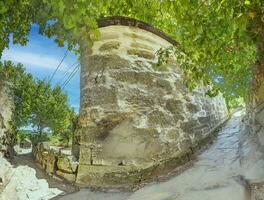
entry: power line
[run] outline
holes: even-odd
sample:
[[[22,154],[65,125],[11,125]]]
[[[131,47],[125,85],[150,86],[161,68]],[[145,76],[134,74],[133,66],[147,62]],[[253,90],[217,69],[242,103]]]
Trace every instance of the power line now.
[[[81,65],[77,64],[69,76],[62,85],[61,87],[64,89],[71,80],[75,75],[79,69],[79,66]]]
[[[79,69],[79,65],[78,67],[72,75],[68,80],[63,86],[63,90],[75,75],[78,71]]]
[[[68,86],[67,85],[77,72],[79,68],[80,64],[77,64],[73,70],[70,75],[67,79],[63,84],[61,87],[63,89],[66,87],[64,86]],[[59,96],[59,93],[58,93],[55,98]],[[50,113],[52,111],[50,108]],[[60,104],[59,106],[61,106]]]
[[[78,65],[78,61],[77,61],[71,65],[65,72],[63,75],[63,76],[57,83],[58,86],[60,83],[61,82],[66,78],[66,79],[69,79],[65,77],[67,77],[68,74],[69,76],[71,69],[72,71],[72,67],[76,66],[77,63]]]
[[[64,55],[59,64],[53,73],[51,77],[48,82],[49,84],[51,82],[55,75],[58,70],[66,57],[68,52],[68,49],[67,49],[64,54]]]

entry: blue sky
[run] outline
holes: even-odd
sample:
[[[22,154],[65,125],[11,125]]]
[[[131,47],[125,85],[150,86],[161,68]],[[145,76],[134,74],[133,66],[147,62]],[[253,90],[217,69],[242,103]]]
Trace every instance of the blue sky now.
[[[10,60],[16,63],[22,63],[26,69],[27,72],[33,74],[34,78],[39,79],[44,79],[49,80],[49,79],[59,64],[64,55],[66,51],[66,47],[58,47],[56,43],[52,40],[38,34],[38,25],[33,25],[30,32],[29,39],[27,46],[23,46],[10,44],[10,47],[3,52],[2,60]],[[77,56],[73,52],[68,52],[66,57],[51,82],[53,86],[57,84],[62,85],[75,67],[76,62],[78,62]],[[69,104],[77,111],[79,111],[79,101],[80,97],[79,93],[80,73],[80,69],[67,85],[64,89],[68,95]]]

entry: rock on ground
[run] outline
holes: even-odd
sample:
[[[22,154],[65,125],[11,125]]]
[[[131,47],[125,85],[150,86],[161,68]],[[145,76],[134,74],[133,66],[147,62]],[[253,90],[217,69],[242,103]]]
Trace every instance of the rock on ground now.
[[[15,168],[4,158],[0,154],[0,200],[47,200],[52,198],[62,193],[63,192],[55,188],[50,188],[46,180],[42,179],[37,179],[36,175],[36,171],[34,169],[27,166],[20,166]]]

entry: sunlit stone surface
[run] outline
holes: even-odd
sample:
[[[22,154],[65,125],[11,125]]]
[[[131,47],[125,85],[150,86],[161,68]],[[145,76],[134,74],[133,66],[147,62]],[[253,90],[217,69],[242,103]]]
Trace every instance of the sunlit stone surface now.
[[[206,88],[200,87],[191,92],[185,87],[183,75],[174,58],[170,59],[169,63],[156,70],[153,66],[157,61],[156,51],[162,47],[166,47],[172,44],[154,33],[136,27],[116,25],[100,28],[101,39],[95,42],[92,49],[82,49],[81,56],[81,103],[80,118],[81,124],[80,137],[75,139],[80,147],[80,164],[78,170],[77,183],[92,185],[119,185],[139,182],[168,170],[188,160],[188,156],[198,148],[212,138],[212,131],[227,118],[227,110],[225,101],[221,95],[214,98],[209,98],[204,95]]]

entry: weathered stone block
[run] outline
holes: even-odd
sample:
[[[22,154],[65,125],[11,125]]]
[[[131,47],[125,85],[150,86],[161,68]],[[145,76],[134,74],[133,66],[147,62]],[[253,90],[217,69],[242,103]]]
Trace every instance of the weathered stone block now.
[[[57,168],[63,172],[70,173],[75,173],[77,169],[78,163],[74,157],[73,156],[59,155],[58,158],[57,164]]]
[[[176,141],[180,138],[180,134],[178,129],[174,129],[170,130],[167,132],[166,137],[167,139],[172,141]]]
[[[170,99],[166,101],[166,109],[170,111],[171,113],[176,114],[180,114],[178,115],[182,114],[183,110],[184,112],[184,106],[185,106],[183,102],[180,100]]]
[[[94,86],[97,87],[105,83],[106,83],[106,75],[104,74],[104,70],[103,70],[96,73],[91,73],[84,77],[81,82],[81,85],[83,85],[82,89],[82,93],[86,92],[86,90],[87,90],[89,86],[90,88]]]
[[[152,111],[152,112],[148,114],[148,121],[151,125],[152,126],[159,125],[163,127],[168,126],[172,126],[174,123],[173,118],[171,118],[171,116],[158,110],[156,110]]]
[[[147,106],[145,107],[150,107],[154,105],[155,105],[155,100],[154,96],[152,99],[148,94],[146,94],[140,90],[138,89],[133,89],[135,88],[128,90],[127,94],[125,95],[124,99],[127,103],[128,105],[138,107],[138,106],[142,107]]]
[[[128,38],[134,42],[137,41],[144,41],[151,44],[158,44],[158,42],[154,39],[152,37],[146,36],[147,35],[141,33],[137,31],[138,32],[127,32],[127,31],[122,34],[128,37]],[[136,29],[138,28],[134,28],[132,24],[131,23],[132,26],[130,27]]]
[[[142,44],[144,43],[133,42],[131,45],[132,48],[141,49],[143,49],[148,50],[153,52],[154,51],[155,51],[153,47],[150,45]]]
[[[120,43],[117,41],[110,41],[105,43],[98,49],[101,51],[110,51],[114,49],[118,49],[120,47]]]
[[[90,148],[88,147],[89,143],[89,140],[83,140],[84,142],[80,147],[80,151],[79,160],[82,162],[80,163],[87,165],[85,164],[90,165],[91,163],[92,153]]]
[[[41,158],[40,163],[43,169],[46,170],[47,162],[47,160],[49,152],[47,151],[43,151],[41,154]]]
[[[47,173],[51,175],[52,173],[53,175],[56,168],[57,154],[54,150],[50,150],[47,156],[46,171]]]
[[[129,68],[130,65],[131,67],[131,62],[130,62],[127,60],[120,57],[121,56],[110,54],[112,55],[93,55],[88,57],[87,59],[88,59],[86,67],[86,70],[83,70],[85,75],[86,74],[89,73],[102,71],[104,68],[104,70],[111,69],[122,69]]]
[[[138,169],[132,166],[106,166],[86,165],[81,165],[80,164],[76,182],[81,185],[86,183],[89,182],[91,186],[92,185],[100,185],[104,186],[113,185],[121,185],[127,183],[127,182],[132,183],[137,181],[140,179],[140,175],[136,173],[132,173]]]
[[[131,49],[127,50],[128,55],[135,55],[142,58],[151,59],[149,60],[155,59],[155,56],[152,52],[144,50],[138,49]]]
[[[187,103],[186,106],[189,112],[192,113],[196,113],[200,110],[199,105],[191,103]]]
[[[210,123],[210,116],[205,116],[207,117],[199,117],[198,120],[200,124],[206,124]]]
[[[42,142],[37,144],[37,149],[41,152],[47,151],[51,149],[50,148],[48,142]]]
[[[76,178],[76,174],[66,173],[62,171],[58,170],[57,172],[56,170],[56,173],[58,176],[63,178],[70,182],[75,182]]]
[[[199,122],[195,120],[191,120],[187,122],[181,122],[180,127],[184,132],[188,133],[192,133],[194,129],[199,123]]]
[[[32,147],[32,142],[28,139],[27,138],[23,140],[20,142],[20,148],[24,148],[28,149]]]
[[[187,94],[190,92],[183,82],[181,81],[183,80],[179,80],[174,83],[174,84],[176,91],[180,92],[181,93],[186,95]]]
[[[192,146],[192,142],[191,142],[190,138],[185,138],[187,139],[183,139],[183,140],[179,142],[179,147],[180,151],[186,152],[190,151],[190,147]]]
[[[126,70],[125,71],[115,72],[116,73],[112,73],[109,75],[115,79],[115,80],[130,83],[135,84],[139,84],[148,85],[153,84],[154,80],[155,77],[150,73],[138,71],[134,71]]]
[[[88,89],[87,92],[87,99],[82,103],[85,104],[87,106],[99,106],[113,104],[117,104],[117,95],[116,97],[117,92],[115,88],[109,88],[101,86],[97,87],[93,87]]]
[[[165,90],[167,94],[171,94],[173,90],[172,85],[171,87],[170,81],[159,78],[157,79],[156,80],[156,85],[153,87],[156,87],[161,88]]]

